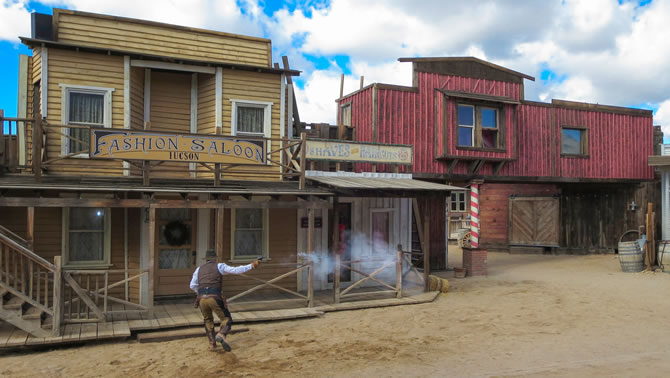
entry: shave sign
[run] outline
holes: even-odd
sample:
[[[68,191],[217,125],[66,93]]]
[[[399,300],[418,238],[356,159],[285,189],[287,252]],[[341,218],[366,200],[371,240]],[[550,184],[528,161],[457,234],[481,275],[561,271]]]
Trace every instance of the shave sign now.
[[[93,159],[113,159],[192,162],[235,164],[266,164],[266,141],[262,139],[227,137],[215,135],[185,134],[100,128],[91,128],[89,143],[89,157]]]

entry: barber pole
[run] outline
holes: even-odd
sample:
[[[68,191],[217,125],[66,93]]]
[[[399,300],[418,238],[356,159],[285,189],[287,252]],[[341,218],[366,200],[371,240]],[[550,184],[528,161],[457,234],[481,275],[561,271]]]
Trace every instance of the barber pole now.
[[[472,184],[471,189],[471,219],[470,223],[471,233],[471,240],[470,238],[472,248],[479,248],[479,191],[479,184]]]

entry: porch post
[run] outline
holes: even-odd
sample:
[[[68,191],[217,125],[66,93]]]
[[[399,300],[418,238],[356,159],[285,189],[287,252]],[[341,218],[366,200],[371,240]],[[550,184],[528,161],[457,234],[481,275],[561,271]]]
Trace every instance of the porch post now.
[[[307,290],[308,302],[308,307],[314,307],[314,295],[313,291],[314,287],[314,260],[313,256],[314,250],[314,209],[310,206],[308,209],[308,246],[309,262],[310,266],[308,272],[308,286]]]
[[[396,288],[397,292],[396,297],[398,298],[402,298],[402,275],[403,255],[402,244],[397,244],[396,278]]]
[[[425,283],[424,291],[429,291],[430,260],[430,220],[429,216],[428,207],[429,201],[426,201],[426,205],[423,210],[424,220],[424,257],[424,285]]]
[[[52,332],[54,336],[60,336],[61,334],[62,315],[63,305],[62,295],[61,256],[54,256],[54,262],[55,268],[53,282],[53,307],[52,328]]]
[[[215,248],[217,257],[222,260],[223,258],[223,235],[224,213],[224,207],[220,207],[216,208],[215,229]]]
[[[333,203],[333,216],[332,243],[334,262],[333,273],[334,277],[333,281],[334,299],[334,303],[336,304],[340,302],[340,290],[341,268],[341,256],[339,252],[340,248],[339,246],[340,242],[339,231],[339,212],[338,197],[335,195]]]
[[[149,316],[153,316],[154,298],[155,272],[155,247],[156,219],[156,208],[152,206],[149,209],[149,260],[148,297],[148,307]]]
[[[30,249],[33,249],[34,241],[34,220],[35,208],[33,207],[27,207],[27,222],[26,235],[26,239],[29,245]]]

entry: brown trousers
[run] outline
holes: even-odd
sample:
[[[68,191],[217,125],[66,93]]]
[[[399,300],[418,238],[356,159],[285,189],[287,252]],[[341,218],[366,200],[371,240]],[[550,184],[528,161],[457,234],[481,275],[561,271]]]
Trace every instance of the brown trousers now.
[[[208,332],[214,330],[214,322],[213,313],[215,313],[221,322],[220,333],[227,334],[232,324],[232,317],[221,297],[208,296],[200,298],[199,303],[199,307],[203,316],[205,327]]]

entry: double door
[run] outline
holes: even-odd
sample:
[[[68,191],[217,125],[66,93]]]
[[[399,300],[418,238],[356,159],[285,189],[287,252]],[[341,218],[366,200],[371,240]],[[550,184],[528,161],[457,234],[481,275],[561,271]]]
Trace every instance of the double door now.
[[[156,232],[154,241],[156,246],[155,267],[155,295],[159,296],[180,295],[193,293],[189,287],[190,281],[196,265],[196,210],[188,209],[157,209]]]

